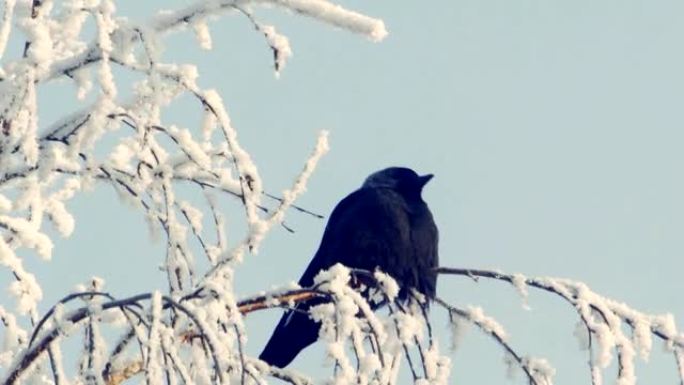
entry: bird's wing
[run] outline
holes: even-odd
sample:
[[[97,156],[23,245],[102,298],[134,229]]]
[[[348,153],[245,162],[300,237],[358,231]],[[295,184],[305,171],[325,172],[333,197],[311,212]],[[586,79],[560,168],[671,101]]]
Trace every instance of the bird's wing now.
[[[410,239],[408,218],[401,204],[403,200],[392,193],[384,193],[375,189],[364,188],[352,193],[340,202],[332,212],[318,250],[308,266],[299,282],[302,287],[313,286],[313,279],[320,270],[328,268],[338,262],[348,266],[372,270],[376,265],[383,267],[388,259],[410,250],[409,239]],[[289,364],[303,348],[314,342],[317,338],[320,325],[310,319],[306,313],[310,307],[322,303],[316,299],[298,303],[296,308],[283,314],[277,326],[259,358],[272,365],[283,367]]]
[[[312,286],[315,275],[322,269],[328,268],[338,262],[351,267],[372,270],[378,267],[396,277],[402,274],[394,274],[412,263],[413,253],[411,242],[411,226],[405,201],[400,195],[390,189],[382,188],[362,188],[350,194],[338,204],[331,215],[318,250],[300,280],[301,286]]]
[[[436,294],[436,288],[437,274],[434,268],[438,267],[438,231],[431,213],[426,204],[423,204],[414,211],[419,212],[414,217],[413,222],[411,239],[414,250],[416,271],[413,282],[416,289],[430,298],[434,298]]]

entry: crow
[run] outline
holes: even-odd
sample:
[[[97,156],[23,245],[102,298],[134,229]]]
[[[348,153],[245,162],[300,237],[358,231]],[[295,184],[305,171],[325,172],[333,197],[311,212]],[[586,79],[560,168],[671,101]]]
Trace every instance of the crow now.
[[[393,277],[400,288],[398,299],[405,301],[413,288],[430,299],[435,297],[437,276],[434,270],[438,265],[438,231],[431,212],[421,196],[423,187],[434,176],[430,174],[420,176],[410,168],[390,167],[371,174],[359,189],[350,194],[337,204],[330,216],[318,250],[298,282],[301,287],[311,287],[314,283],[314,277],[321,271],[339,263],[349,267],[373,271],[377,268]],[[312,320],[307,313],[310,307],[322,301],[318,300],[300,303],[295,310],[290,310],[284,313],[259,358],[271,365],[282,368],[288,365],[300,351],[317,340],[320,324]]]

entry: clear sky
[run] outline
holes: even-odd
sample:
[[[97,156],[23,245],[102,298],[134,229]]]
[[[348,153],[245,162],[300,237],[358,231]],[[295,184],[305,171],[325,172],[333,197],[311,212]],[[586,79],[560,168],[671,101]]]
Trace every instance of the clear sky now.
[[[684,252],[684,2],[671,0],[487,0],[425,1],[355,0],[341,4],[384,20],[390,35],[380,44],[277,9],[256,9],[256,16],[288,36],[295,54],[278,80],[273,75],[270,49],[243,16],[233,15],[211,24],[215,50],[200,51],[190,36],[180,35],[166,43],[166,61],[199,63],[201,85],[214,87],[223,95],[243,146],[251,153],[270,192],[276,193],[288,186],[301,167],[320,129],[330,130],[331,151],[320,164],[299,204],[326,216],[340,199],[359,186],[370,172],[395,164],[436,175],[424,193],[440,228],[440,257],[442,266],[492,268],[534,276],[556,276],[582,280],[596,291],[651,313],[673,312],[684,328],[684,309],[682,305]],[[71,201],[78,222],[72,238],[57,242],[53,262],[34,264],[46,291],[46,306],[93,274],[103,277],[112,293],[119,296],[166,287],[156,266],[163,262],[163,244],[151,244],[142,217],[119,201],[107,187]],[[532,310],[524,310],[516,292],[506,284],[442,276],[437,293],[457,305],[478,304],[505,325],[518,352],[548,358],[557,370],[556,384],[589,383],[586,352],[580,350],[572,334],[577,319],[573,310],[551,295],[534,293],[528,300]],[[326,222],[294,211],[286,218],[295,235],[278,228],[237,273],[239,295],[245,295],[298,279],[317,247]],[[454,384],[503,383],[505,375],[501,349],[473,328],[452,358]],[[642,383],[675,384],[675,361],[656,344],[650,363],[636,368]],[[258,354],[281,313],[276,310],[248,315],[249,353]],[[140,21],[161,3],[130,1],[119,4],[119,13]],[[319,367],[323,361],[320,347],[311,347],[294,362],[293,367]],[[168,113],[167,121],[197,128],[200,119],[179,107]],[[65,111],[64,107],[52,102],[40,118],[43,125]],[[434,325],[445,330],[446,314],[434,309]],[[56,91],[46,90],[40,98],[55,100]],[[606,382],[611,384],[614,369],[606,372]],[[525,383],[521,375],[512,383]]]

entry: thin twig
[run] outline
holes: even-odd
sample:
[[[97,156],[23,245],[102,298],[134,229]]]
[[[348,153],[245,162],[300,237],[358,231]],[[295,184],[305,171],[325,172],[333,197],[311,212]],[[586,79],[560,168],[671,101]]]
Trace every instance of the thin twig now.
[[[502,346],[507,353],[511,355],[524,372],[531,384],[540,385],[532,374],[525,361],[504,339],[504,337],[498,334],[495,330],[487,329],[481,324],[473,320],[466,311],[449,304],[440,298],[435,296],[434,302],[438,304],[451,313],[453,313],[471,322],[480,328],[484,332],[494,338],[498,344]]]

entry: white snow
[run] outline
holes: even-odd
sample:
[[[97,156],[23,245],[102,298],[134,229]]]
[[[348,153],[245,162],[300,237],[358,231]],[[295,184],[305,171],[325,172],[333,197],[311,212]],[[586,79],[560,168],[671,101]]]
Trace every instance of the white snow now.
[[[348,10],[338,5],[329,2],[325,0],[256,0],[253,2],[272,4],[287,8],[297,13],[303,14],[338,27],[362,34],[366,36],[373,41],[382,41],[388,34],[384,24],[381,20],[375,19],[353,11]]]
[[[553,378],[555,375],[556,371],[545,358],[533,358],[529,357],[524,360],[525,364],[532,374],[537,384],[542,385],[553,385]]]
[[[507,334],[505,330],[501,324],[493,318],[486,315],[481,307],[475,306],[468,306],[466,313],[469,321],[477,325],[482,329],[488,333],[498,336],[501,340],[506,341],[507,339]]]
[[[455,352],[460,346],[462,342],[463,338],[465,334],[468,329],[468,321],[459,315],[454,313],[453,312],[450,316],[449,324],[451,332],[451,347],[450,345],[451,350]]]
[[[377,281],[381,289],[386,297],[388,301],[392,302],[398,296],[400,289],[397,283],[392,277],[387,274],[383,273],[379,271],[374,271],[374,277]]]
[[[527,279],[525,275],[518,273],[512,274],[512,280],[511,282],[522,298],[523,300],[523,309],[529,310],[528,300],[529,294],[527,288]]]
[[[276,74],[279,75],[292,55],[292,50],[287,37],[277,32],[274,26],[268,25],[260,25],[260,29],[264,34],[269,44],[275,52],[276,66]]]
[[[43,1],[35,7],[28,1],[5,0],[0,21],[0,77],[0,266],[7,277],[8,309],[0,306],[0,364],[3,380],[25,353],[31,329],[51,304],[42,303],[43,289],[24,258],[36,254],[44,261],[63,258],[50,236],[71,236],[78,220],[69,211],[69,200],[96,185],[112,186],[165,243],[165,260],[159,262],[168,279],[168,288],[156,288],[150,300],[141,300],[136,308],[145,322],[118,308],[103,311],[104,297],[82,297],[56,307],[41,331],[56,330],[59,334],[50,347],[55,369],[64,384],[103,383],[101,374],[111,347],[110,332],[125,333],[133,325],[133,343],[112,362],[117,370],[140,361],[146,378],[130,380],[152,384],[171,383],[240,383],[245,359],[248,382],[263,384],[276,371],[298,383],[311,382],[294,371],[279,371],[240,353],[249,338],[234,293],[236,269],[244,258],[256,253],[269,231],[284,221],[289,209],[304,192],[322,156],[329,150],[328,133],[323,130],[289,186],[269,186],[268,192],[281,190],[282,201],[265,214],[260,208],[266,187],[255,160],[240,141],[223,99],[215,90],[201,87],[213,80],[203,77],[194,63],[168,63],[166,38],[173,33],[194,34],[198,48],[209,49],[223,40],[212,38],[207,22],[226,15],[244,17],[234,7],[274,6],[380,41],[388,34],[383,22],[325,0],[196,0],[141,24],[118,15],[114,0]],[[317,288],[330,294],[334,301],[313,307],[312,317],[322,322],[320,337],[329,355],[339,366],[330,383],[384,384],[400,383],[404,344],[416,357],[423,353],[426,378],[417,379],[416,384],[449,384],[451,361],[440,353],[438,342],[427,342],[427,325],[416,304],[406,304],[404,312],[394,303],[376,310],[350,284],[350,269],[337,264],[316,277]],[[654,332],[662,335],[668,352],[674,351],[684,379],[683,336],[677,329],[673,315],[650,315],[600,295],[579,282],[550,278],[530,278],[518,273],[508,277],[526,302],[531,281],[545,286],[570,302],[581,319],[576,333],[582,347],[593,341],[595,359],[591,368],[595,385],[601,384],[602,370],[618,359],[620,385],[635,384],[635,357],[647,360],[653,349]],[[45,120],[38,96],[48,80],[73,80],[78,100],[92,99],[92,103],[53,122]],[[454,349],[467,322],[472,322],[487,333],[508,342],[503,326],[475,305],[451,322]],[[276,26],[256,23],[275,53],[277,75],[289,64],[293,54],[289,39]],[[22,383],[51,383],[51,366],[44,354],[21,375]],[[525,357],[524,362],[539,384],[550,384],[555,372],[549,361]],[[195,108],[196,125],[182,127],[165,112],[188,99]],[[82,352],[63,357],[63,337],[81,335],[85,329],[93,339],[82,339]],[[374,276],[390,302],[398,296],[399,286],[389,275],[375,271]],[[15,37],[29,43],[26,55],[5,50]],[[104,291],[102,280],[94,279],[70,292]],[[162,292],[167,293],[185,309],[173,311],[163,309]],[[234,220],[244,220],[245,233],[227,235],[226,228]],[[245,209],[223,214],[223,199],[245,205]],[[79,322],[67,321],[82,305],[91,313]],[[178,337],[189,330],[201,331],[201,340],[183,341]],[[205,206],[186,195],[190,189],[206,200]],[[118,77],[119,70],[132,73],[133,81]],[[206,253],[208,262],[197,263],[196,253]],[[82,363],[78,372],[69,369],[75,361]],[[197,290],[198,298],[180,298]],[[267,304],[275,303],[276,289]]]
[[[208,26],[206,22],[202,21],[198,21],[193,24],[195,35],[198,43],[201,48],[205,50],[212,50],[212,40],[210,31]]]
[[[4,3],[4,10],[0,28],[0,58],[2,58],[4,54],[7,44],[9,38],[16,0],[6,0]]]

